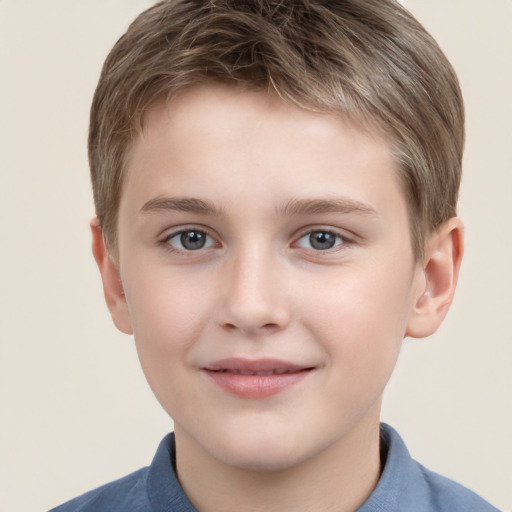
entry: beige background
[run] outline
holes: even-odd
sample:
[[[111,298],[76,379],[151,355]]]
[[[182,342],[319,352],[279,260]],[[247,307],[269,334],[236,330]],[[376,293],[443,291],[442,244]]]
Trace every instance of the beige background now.
[[[0,512],[42,511],[91,488],[149,463],[159,440],[172,426],[153,398],[138,366],[132,340],[115,332],[103,302],[99,278],[90,255],[88,221],[93,212],[85,150],[89,103],[105,54],[135,15],[151,4],[150,0],[0,0],[0,264]],[[401,432],[414,456],[431,468],[459,480],[502,508],[512,510],[512,59],[512,0],[406,0],[406,4],[438,39],[458,71],[467,102],[468,133],[460,213],[467,223],[467,251],[455,305],[439,333],[426,341],[407,341],[386,397],[383,417]]]

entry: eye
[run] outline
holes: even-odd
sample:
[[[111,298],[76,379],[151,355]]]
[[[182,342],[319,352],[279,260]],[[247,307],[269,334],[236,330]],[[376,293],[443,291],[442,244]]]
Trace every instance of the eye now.
[[[297,245],[300,247],[317,251],[326,251],[347,242],[344,238],[338,234],[325,230],[314,230],[304,235],[298,240]]]
[[[182,251],[194,251],[210,247],[214,245],[214,240],[209,235],[202,231],[195,229],[188,229],[169,235],[164,241],[165,244],[170,246],[174,249]]]

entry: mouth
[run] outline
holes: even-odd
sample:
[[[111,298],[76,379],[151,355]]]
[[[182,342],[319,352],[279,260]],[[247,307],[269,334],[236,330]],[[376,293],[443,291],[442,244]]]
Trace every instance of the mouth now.
[[[264,371],[251,371],[234,369],[230,370],[226,369],[224,370],[209,370],[216,372],[228,373],[236,375],[282,375],[290,373],[295,373],[302,370],[285,370],[279,369]]]
[[[249,360],[234,358],[217,361],[203,368],[203,372],[208,376],[210,380],[223,391],[241,398],[252,399],[263,399],[278,394],[295,386],[313,371],[315,367],[294,364],[289,362],[271,359]]]

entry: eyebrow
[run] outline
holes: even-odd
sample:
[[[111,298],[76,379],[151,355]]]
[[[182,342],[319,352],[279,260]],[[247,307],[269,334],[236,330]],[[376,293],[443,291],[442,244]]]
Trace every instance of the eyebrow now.
[[[346,198],[336,198],[332,199],[292,199],[283,206],[277,209],[278,215],[284,216],[305,215],[326,214],[330,213],[347,214],[353,214],[373,216],[378,215],[375,209],[365,203]],[[161,212],[170,211],[194,213],[203,215],[220,216],[223,212],[212,203],[208,201],[195,198],[185,198],[157,197],[146,202],[139,211],[143,214],[149,214]]]
[[[354,214],[369,216],[378,216],[377,211],[369,205],[361,202],[346,198],[335,198],[333,199],[293,199],[287,202],[279,211],[280,214],[285,216],[300,215],[329,214],[327,213],[350,214]]]
[[[213,204],[207,201],[195,198],[183,198],[157,197],[146,202],[142,207],[140,213],[144,214],[159,213],[157,212],[171,211],[195,213],[205,215],[212,215],[217,216],[221,214],[221,211]]]

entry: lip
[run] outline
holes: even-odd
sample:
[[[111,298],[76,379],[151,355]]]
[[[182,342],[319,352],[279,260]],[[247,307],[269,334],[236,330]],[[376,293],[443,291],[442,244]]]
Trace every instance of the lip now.
[[[250,360],[238,358],[232,358],[216,361],[206,366],[202,370],[212,382],[224,391],[236,396],[249,399],[262,399],[275,395],[292,387],[298,383],[311,373],[314,367],[300,365],[276,359],[266,359]]]

